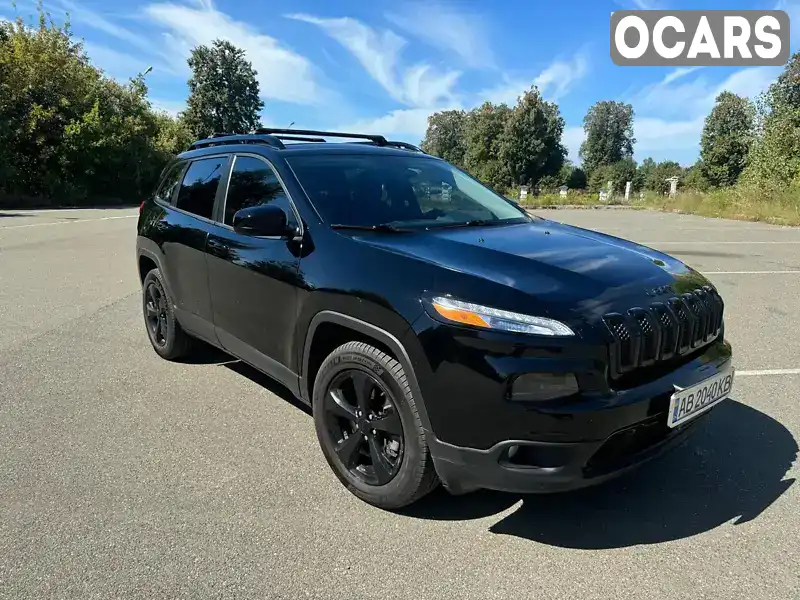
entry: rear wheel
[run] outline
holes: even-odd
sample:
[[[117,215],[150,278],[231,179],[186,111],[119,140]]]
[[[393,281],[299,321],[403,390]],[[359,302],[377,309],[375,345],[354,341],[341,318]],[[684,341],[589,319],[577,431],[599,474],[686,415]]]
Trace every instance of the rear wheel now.
[[[155,351],[163,358],[170,360],[175,360],[185,356],[190,352],[191,339],[183,330],[175,317],[171,298],[167,294],[159,269],[153,269],[145,276],[142,289],[143,297],[143,313],[148,336]]]
[[[369,503],[382,508],[395,509],[411,504],[435,488],[438,482],[425,439],[425,435],[406,375],[400,363],[379,349],[362,342],[350,342],[339,347],[325,359],[318,372],[313,390],[313,412],[318,439],[327,461],[341,482],[356,496]]]

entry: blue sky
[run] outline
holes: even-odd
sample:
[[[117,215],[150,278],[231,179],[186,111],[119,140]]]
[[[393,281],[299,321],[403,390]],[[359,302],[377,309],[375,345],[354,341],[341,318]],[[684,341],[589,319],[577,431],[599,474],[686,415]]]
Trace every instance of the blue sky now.
[[[622,100],[635,106],[636,160],[649,156],[690,164],[696,159],[703,122],[717,94],[724,89],[755,98],[780,72],[780,67],[675,69],[648,67],[617,67],[609,56],[609,13],[622,8],[786,9],[794,23],[792,50],[796,52],[800,35],[800,0],[738,0],[698,2],[687,0],[498,0],[494,3],[474,0],[127,0],[45,0],[45,7],[58,20],[68,11],[75,34],[85,40],[88,55],[108,74],[123,81],[152,65],[147,81],[153,105],[175,114],[186,100],[189,72],[185,61],[191,47],[224,37],[245,50],[257,71],[264,103],[264,125],[343,129],[380,133],[417,144],[424,134],[427,116],[436,110],[473,107],[486,100],[513,103],[521,92],[536,83],[547,99],[557,102],[568,125],[563,139],[574,161],[583,137],[581,122],[588,107],[598,100]],[[30,0],[18,0],[18,12],[24,16],[32,13]],[[13,15],[10,5],[0,5],[0,17]]]

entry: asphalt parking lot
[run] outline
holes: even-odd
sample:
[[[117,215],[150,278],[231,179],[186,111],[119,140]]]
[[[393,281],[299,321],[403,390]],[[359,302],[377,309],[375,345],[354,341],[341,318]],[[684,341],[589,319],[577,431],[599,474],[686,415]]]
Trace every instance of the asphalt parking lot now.
[[[38,212],[0,211],[0,598],[415,598],[653,599],[658,598],[800,598],[800,488],[795,484],[800,433],[800,301],[800,228],[623,210],[541,211],[542,216],[637,240],[677,256],[710,276],[726,299],[726,333],[734,346],[737,377],[733,393],[686,445],[622,480],[567,496],[525,497],[488,492],[453,498],[440,490],[402,514],[383,512],[358,501],[339,484],[319,451],[311,418],[272,383],[249,368],[212,352],[196,364],[170,364],[156,357],[143,330],[134,257],[135,208]]]

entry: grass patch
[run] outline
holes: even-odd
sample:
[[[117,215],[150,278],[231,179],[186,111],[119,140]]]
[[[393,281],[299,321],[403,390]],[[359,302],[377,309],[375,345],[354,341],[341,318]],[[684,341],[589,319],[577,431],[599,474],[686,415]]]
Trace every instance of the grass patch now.
[[[628,205],[634,208],[658,210],[662,211],[738,220],[757,221],[782,225],[800,226],[800,184],[788,186],[776,186],[768,184],[741,184],[734,187],[705,193],[689,191],[679,193],[673,198],[653,193],[647,193],[642,199],[633,194]],[[620,198],[609,202],[600,202],[596,194],[570,193],[567,197],[551,194],[529,197],[523,205],[527,208],[543,208],[557,206],[612,206],[621,204]]]
[[[739,220],[758,221],[775,224],[800,226],[800,187],[794,186],[780,188],[760,186],[751,184],[743,184],[732,188],[712,191],[708,193],[690,192],[681,193],[672,198],[653,194],[647,195],[642,199],[633,199],[633,205],[665,211]]]
[[[521,205],[527,208],[540,208],[554,206],[605,206],[618,205],[622,204],[619,199],[615,199],[611,202],[599,202],[597,194],[579,193],[569,193],[566,197],[562,197],[558,194],[544,194],[537,196],[529,196]],[[518,197],[509,196],[510,198],[518,202]]]

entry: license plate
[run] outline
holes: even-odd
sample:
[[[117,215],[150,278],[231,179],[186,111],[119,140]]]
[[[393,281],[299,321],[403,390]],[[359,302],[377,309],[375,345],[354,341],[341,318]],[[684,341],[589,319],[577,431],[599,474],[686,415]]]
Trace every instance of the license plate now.
[[[673,428],[686,422],[696,417],[728,397],[732,388],[734,376],[734,369],[730,368],[724,372],[688,388],[679,390],[672,395],[668,416],[668,427]]]

